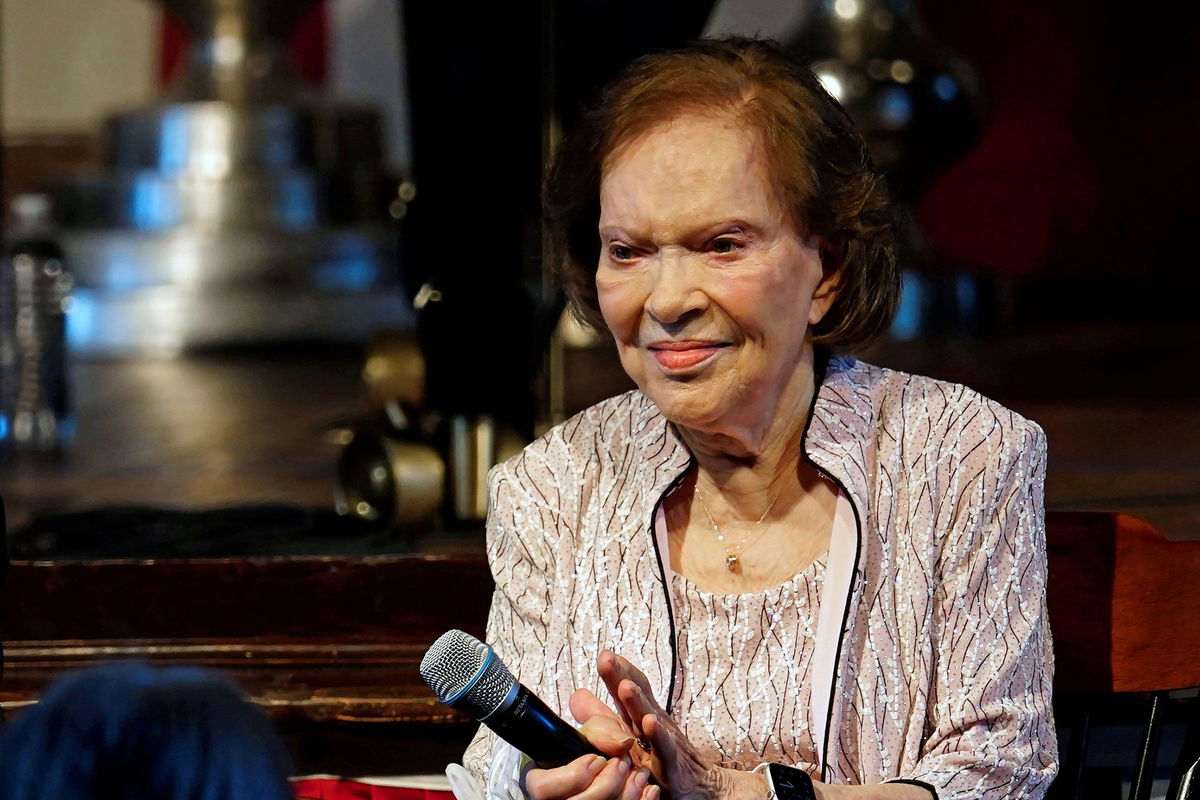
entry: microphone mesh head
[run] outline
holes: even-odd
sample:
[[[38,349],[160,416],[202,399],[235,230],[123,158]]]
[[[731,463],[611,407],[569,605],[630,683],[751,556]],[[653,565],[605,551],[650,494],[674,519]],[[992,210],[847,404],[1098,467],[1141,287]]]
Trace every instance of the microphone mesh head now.
[[[488,717],[502,704],[516,682],[507,668],[486,644],[461,630],[451,629],[438,638],[423,657],[419,670],[422,677],[442,703],[452,706],[478,720]]]

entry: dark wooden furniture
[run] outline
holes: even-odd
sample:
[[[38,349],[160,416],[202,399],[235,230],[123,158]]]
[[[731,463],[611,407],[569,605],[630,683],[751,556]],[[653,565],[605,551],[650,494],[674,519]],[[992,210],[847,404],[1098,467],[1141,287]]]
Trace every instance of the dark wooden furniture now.
[[[475,724],[438,703],[420,678],[416,667],[428,644],[449,627],[460,627],[481,637],[493,584],[482,556],[421,556],[346,558],[312,557],[84,562],[15,562],[0,596],[4,611],[7,669],[0,697],[4,710],[10,714],[35,701],[44,687],[62,671],[103,660],[129,658],[205,665],[231,673],[254,701],[268,710],[290,741],[300,772],[394,773],[437,772],[459,756]]]
[[[1174,797],[1183,774],[1200,756],[1200,707],[1195,698],[1177,699],[1171,691],[1200,686],[1200,542],[1171,542],[1145,521],[1123,514],[1057,513],[1047,516],[1049,567],[1048,598],[1056,658],[1056,715],[1060,726],[1072,729],[1059,778],[1052,790],[1054,798],[1096,797],[1097,789],[1084,788],[1090,733],[1095,724],[1132,711],[1142,719],[1143,733],[1134,766],[1130,800],[1149,800],[1163,726],[1169,714],[1190,724],[1174,769],[1168,798]]]
[[[1,591],[7,666],[0,703],[10,713],[34,701],[47,683],[64,670],[111,658],[196,663],[231,672],[289,737],[301,770],[369,774],[437,771],[460,754],[474,725],[436,702],[419,677],[416,667],[428,644],[450,626],[482,636],[493,584],[478,539],[459,541],[459,554],[362,557],[279,557],[226,559],[15,562]],[[1168,690],[1200,685],[1200,542],[1170,542],[1144,521],[1119,514],[1051,513],[1047,521],[1050,573],[1048,593],[1057,658],[1056,691],[1059,720],[1072,729],[1062,776],[1054,791],[1060,796],[1075,796],[1086,763],[1088,732],[1102,710],[1130,704],[1148,711],[1133,800],[1146,798],[1160,730],[1171,705]],[[1200,748],[1195,727],[1183,755]]]

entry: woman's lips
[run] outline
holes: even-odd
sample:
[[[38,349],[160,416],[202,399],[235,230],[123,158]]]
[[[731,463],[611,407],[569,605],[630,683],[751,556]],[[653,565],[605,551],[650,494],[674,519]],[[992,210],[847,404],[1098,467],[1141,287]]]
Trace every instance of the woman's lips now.
[[[723,343],[703,342],[671,342],[667,343],[655,343],[649,346],[655,357],[662,366],[669,370],[679,370],[695,366],[709,359],[725,346]]]

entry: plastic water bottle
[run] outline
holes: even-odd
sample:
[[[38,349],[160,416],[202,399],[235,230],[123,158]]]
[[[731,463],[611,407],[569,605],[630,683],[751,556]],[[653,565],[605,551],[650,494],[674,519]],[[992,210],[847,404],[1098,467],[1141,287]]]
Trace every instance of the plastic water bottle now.
[[[66,356],[66,317],[73,281],[52,233],[49,198],[43,194],[17,195],[12,205],[14,224],[0,269],[0,450],[7,454],[22,452],[58,452],[70,443],[74,430],[69,403]]]

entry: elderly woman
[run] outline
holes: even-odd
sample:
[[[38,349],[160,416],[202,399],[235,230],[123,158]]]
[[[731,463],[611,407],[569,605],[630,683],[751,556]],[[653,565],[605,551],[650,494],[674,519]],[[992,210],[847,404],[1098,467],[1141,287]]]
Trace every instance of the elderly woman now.
[[[810,73],[764,42],[728,39],[643,58],[621,76],[561,148],[548,180],[547,202],[570,297],[581,316],[607,328],[636,390],[598,404],[558,427],[492,472],[488,548],[496,582],[488,639],[513,672],[552,706],[570,710],[601,753],[553,769],[531,769],[483,727],[467,752],[466,763],[498,786],[517,779],[533,800],[656,800],[662,792],[690,800],[760,800],[812,787],[817,800],[1040,798],[1056,771],[1056,741],[1049,710],[1051,661],[1044,597],[1043,433],[1036,425],[965,388],[832,356],[861,346],[886,329],[898,295],[891,217],[882,184],[848,118]]]

